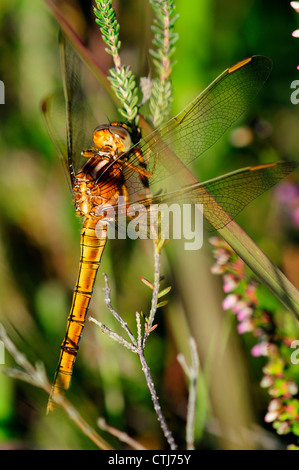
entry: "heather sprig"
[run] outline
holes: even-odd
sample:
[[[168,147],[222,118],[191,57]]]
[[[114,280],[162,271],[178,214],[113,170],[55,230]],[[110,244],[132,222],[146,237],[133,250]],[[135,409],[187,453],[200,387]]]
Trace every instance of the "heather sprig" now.
[[[96,18],[96,23],[99,25],[103,40],[107,46],[106,51],[112,56],[114,64],[114,68],[110,69],[108,78],[115,93],[120,101],[122,106],[119,110],[124,119],[131,123],[138,125],[139,117],[138,113],[140,106],[149,100],[149,105],[150,119],[153,125],[157,127],[163,123],[169,116],[172,100],[172,86],[169,77],[174,64],[171,59],[175,51],[175,44],[178,39],[178,34],[174,31],[174,27],[179,15],[174,14],[175,9],[174,0],[150,0],[155,16],[152,28],[154,34],[153,41],[154,48],[149,50],[150,55],[152,56],[157,76],[153,79],[143,78],[140,82],[140,86],[143,97],[141,103],[138,103],[138,88],[136,85],[136,80],[129,66],[122,65],[119,53],[121,45],[119,38],[119,34],[120,26],[117,20],[115,12],[112,6],[112,0],[97,0],[94,10]]]
[[[264,308],[259,300],[258,291],[258,283],[254,278],[248,279],[245,273],[245,264],[226,243],[216,236],[209,240],[213,247],[213,253],[217,263],[210,270],[215,274],[222,275],[223,289],[226,295],[223,304],[224,310],[231,310],[236,315],[238,322],[237,330],[240,334],[251,333],[257,342],[251,350],[251,354],[255,357],[262,356],[267,357],[267,362],[263,369],[263,377],[260,383],[262,388],[267,388],[271,398],[265,418],[266,422],[271,423],[279,435],[291,433],[299,437],[299,410],[298,389],[296,369],[297,365],[292,363],[291,356],[291,346],[296,334],[296,326],[285,326],[283,321],[277,320],[275,311],[269,308]],[[296,449],[297,445],[291,445],[288,449]]]
[[[158,76],[152,80],[152,92],[150,100],[150,117],[152,122],[156,127],[163,123],[168,118],[172,101],[172,86],[169,77],[174,64],[175,63],[170,60],[175,51],[175,44],[178,39],[178,34],[174,31],[174,27],[179,15],[174,15],[175,7],[173,0],[149,0],[155,14],[154,23],[151,30],[154,32],[153,43],[156,49],[150,49],[150,53]]]
[[[114,68],[110,69],[108,78],[111,84],[111,86],[122,105],[123,106],[118,110],[125,120],[131,123],[138,124],[138,90],[135,78],[129,66],[125,66],[121,64],[121,59],[119,53],[121,42],[119,39],[119,32],[120,26],[117,20],[115,12],[112,6],[112,0],[97,0],[94,8],[94,12],[96,17],[96,23],[99,25],[103,40],[107,46],[106,51],[108,53],[112,56],[114,64]]]

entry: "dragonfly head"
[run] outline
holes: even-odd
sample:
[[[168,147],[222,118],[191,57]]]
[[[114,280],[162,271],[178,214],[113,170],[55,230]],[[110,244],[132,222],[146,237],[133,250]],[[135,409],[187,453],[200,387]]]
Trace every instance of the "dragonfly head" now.
[[[132,146],[132,142],[129,131],[126,125],[121,123],[113,122],[109,125],[101,125],[97,127],[94,131],[93,135],[93,139],[94,143],[98,149],[102,152],[113,154],[117,156],[127,152],[130,148]]]

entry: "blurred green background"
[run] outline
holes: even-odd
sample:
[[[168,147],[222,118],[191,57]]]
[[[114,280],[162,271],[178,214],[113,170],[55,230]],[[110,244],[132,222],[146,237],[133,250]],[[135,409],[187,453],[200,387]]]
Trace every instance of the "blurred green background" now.
[[[58,45],[58,27],[45,3],[40,0],[2,0],[0,8],[0,78],[5,84],[5,105],[0,105],[0,160],[0,319],[17,346],[31,361],[42,360],[51,381],[57,364],[78,267],[80,222],[74,212],[71,197],[59,159],[44,126],[40,110],[40,101],[61,84]],[[168,305],[157,312],[158,327],[148,341],[146,354],[166,418],[179,445],[183,448],[187,393],[185,378],[176,360],[176,354],[181,351],[189,358],[187,339],[191,332],[196,338],[204,377],[200,384],[196,431],[197,447],[207,449],[279,448],[285,444],[263,421],[269,399],[267,393],[259,387],[263,360],[250,358],[250,341],[235,332],[235,320],[221,309],[223,294],[220,278],[209,274],[213,261],[208,242],[200,252],[183,252],[173,242],[162,254],[163,287],[172,286]],[[299,110],[290,102],[291,82],[298,78],[299,40],[292,38],[291,32],[298,27],[299,17],[286,2],[221,0],[177,0],[177,30],[180,36],[172,78],[174,90],[173,112],[178,112],[225,69],[243,58],[256,54],[268,55],[273,61],[273,72],[258,97],[239,124],[245,126],[250,137],[247,146],[238,146],[238,134],[229,131],[193,168],[198,178],[204,180],[241,167],[283,159],[298,160]],[[105,416],[109,424],[126,431],[149,448],[165,448],[164,442],[137,358],[107,338],[91,324],[87,323],[82,340],[68,397],[94,428],[97,416]],[[71,449],[91,449],[96,448],[60,410],[51,416],[45,416],[47,397],[43,391],[0,375],[0,448]],[[118,329],[104,304],[102,271],[109,275],[114,306],[135,332],[135,310],[148,313],[150,305],[150,290],[139,280],[141,276],[153,280],[153,254],[151,242],[114,241],[107,246],[96,285],[90,313],[112,328]],[[296,232],[285,229],[272,190],[253,203],[236,219],[268,256],[284,270],[289,278],[299,287],[299,255]],[[137,78],[153,71],[147,50],[151,45],[152,11],[147,1],[119,0],[114,2],[120,24],[121,56],[124,64],[130,64]],[[99,31],[94,23],[90,1],[58,1],[61,11],[79,34],[89,38],[90,46],[105,71],[111,66],[109,55],[105,54]],[[105,436],[117,448],[123,448],[115,439]],[[11,358],[6,354],[6,365],[13,365]]]

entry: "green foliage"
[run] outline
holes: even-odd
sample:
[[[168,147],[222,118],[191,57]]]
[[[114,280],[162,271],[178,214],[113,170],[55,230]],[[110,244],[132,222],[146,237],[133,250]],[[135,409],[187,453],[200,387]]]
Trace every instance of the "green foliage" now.
[[[172,86],[169,77],[173,67],[174,63],[170,60],[175,51],[175,44],[178,39],[178,34],[174,31],[174,27],[178,18],[174,13],[175,7],[173,0],[151,0],[150,3],[153,9],[155,16],[152,30],[154,34],[153,41],[155,48],[149,50],[150,55],[152,56],[157,75],[152,81],[149,103],[150,117],[152,124],[156,127],[162,124],[169,116],[172,100]],[[94,11],[96,18],[95,22],[99,25],[103,40],[108,47],[104,50],[112,56],[115,67],[109,70],[110,75],[108,78],[115,93],[122,105],[119,111],[123,118],[131,123],[138,124],[138,112],[139,108],[149,97],[138,104],[138,90],[135,77],[128,66],[121,65],[121,60],[119,54],[121,43],[119,39],[119,34],[120,26],[117,20],[115,12],[112,6],[112,0],[107,1],[99,0]]]
[[[116,95],[123,104],[123,108],[118,109],[120,113],[124,118],[126,120],[133,123],[134,119],[137,125],[136,119],[138,111],[138,92],[136,86],[135,78],[129,67],[122,66],[118,69],[110,69],[110,76],[108,78],[114,91]]]
[[[100,30],[104,41],[107,46],[106,52],[112,55],[115,67],[109,70],[110,75],[108,78],[111,84],[111,86],[123,107],[118,109],[124,119],[131,123],[138,123],[137,115],[138,111],[138,91],[135,78],[129,67],[121,65],[121,60],[119,54],[121,43],[119,40],[119,32],[120,26],[116,18],[116,14],[112,7],[112,0],[104,1],[105,0],[101,0],[97,1],[97,8],[93,8],[96,18],[96,23],[100,26]]]
[[[149,0],[156,16],[152,29],[154,34],[153,43],[156,49],[150,49],[149,51],[154,63],[158,77],[153,79],[152,89],[152,93],[150,101],[150,118],[154,126],[157,127],[163,123],[169,116],[173,99],[172,94],[172,86],[169,77],[174,64],[170,59],[173,55],[175,51],[175,44],[178,39],[178,34],[174,31],[174,27],[177,21],[179,15],[174,15],[175,7],[173,0]]]
[[[178,34],[174,31],[174,27],[180,15],[174,15],[175,7],[173,0],[150,0],[150,3],[156,15],[152,28],[154,34],[153,43],[156,49],[150,49],[149,51],[154,60],[153,62],[160,77],[167,78],[175,62],[170,62],[170,58],[174,55],[175,49],[174,45],[178,40]]]
[[[94,7],[94,13],[96,17],[96,23],[100,26],[100,30],[104,41],[108,46],[108,48],[106,48],[106,52],[116,57],[120,48],[121,44],[119,40],[119,32],[120,26],[117,21],[115,12],[112,7],[112,0],[105,1],[101,0],[97,0],[97,7],[98,8]]]

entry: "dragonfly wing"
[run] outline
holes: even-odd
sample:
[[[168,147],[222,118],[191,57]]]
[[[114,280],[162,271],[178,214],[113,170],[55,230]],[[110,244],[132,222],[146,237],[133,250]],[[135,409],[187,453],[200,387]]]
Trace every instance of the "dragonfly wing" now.
[[[65,121],[65,104],[63,92],[62,91],[48,97],[42,101],[42,113],[45,120],[47,129],[50,136],[52,140],[61,159],[63,167],[71,190],[72,185],[68,163],[67,136]]]
[[[268,164],[244,168],[227,174],[203,183],[194,184],[182,189],[148,199],[142,200],[130,205],[126,212],[131,214],[131,221],[135,218],[138,223],[138,232],[144,236],[150,233],[150,220],[158,220],[157,214],[168,216],[169,210],[174,203],[182,209],[184,204],[203,204],[203,213],[208,223],[207,228],[211,230],[220,229],[224,227],[242,211],[244,207],[256,198],[276,184],[282,179],[292,172],[297,166],[297,162],[277,162]],[[151,211],[151,219],[147,214]]]
[[[81,69],[82,65],[81,60],[66,37],[62,33],[60,42],[61,48],[61,64],[62,68],[65,103],[67,133],[68,165],[72,180],[85,161],[81,156],[81,152],[92,145],[92,135],[93,131],[97,125],[97,123],[88,107],[86,98],[81,85]]]
[[[81,156],[81,152],[92,145],[92,134],[95,128],[98,124],[88,106],[81,84],[81,60],[66,37],[61,35],[60,45],[61,51],[61,64],[63,80],[63,89],[54,94],[42,102],[42,110],[49,133],[61,157],[67,178],[70,185],[72,188],[73,180],[75,175],[85,162],[85,159]]]
[[[167,182],[167,178],[171,175],[177,175],[177,182],[182,185],[187,183],[181,180],[180,170],[201,155],[213,145],[236,120],[243,114],[257,94],[270,74],[273,65],[269,58],[262,56],[253,56],[226,70],[180,113],[158,129],[140,141],[138,145],[147,164],[147,170],[152,173],[150,184],[154,191],[160,188],[156,184],[162,180]],[[133,193],[141,190],[137,174],[127,167],[124,171],[127,181],[128,190]],[[176,154],[180,158],[170,158],[172,153]],[[138,161],[133,158],[131,163],[138,165]]]
[[[297,166],[297,162],[277,162],[273,163],[241,169],[210,181],[189,190],[190,194],[185,196],[181,195],[181,204],[188,200],[196,204],[203,204],[204,216],[214,230],[222,228],[238,215],[249,203],[274,186],[291,173]]]

